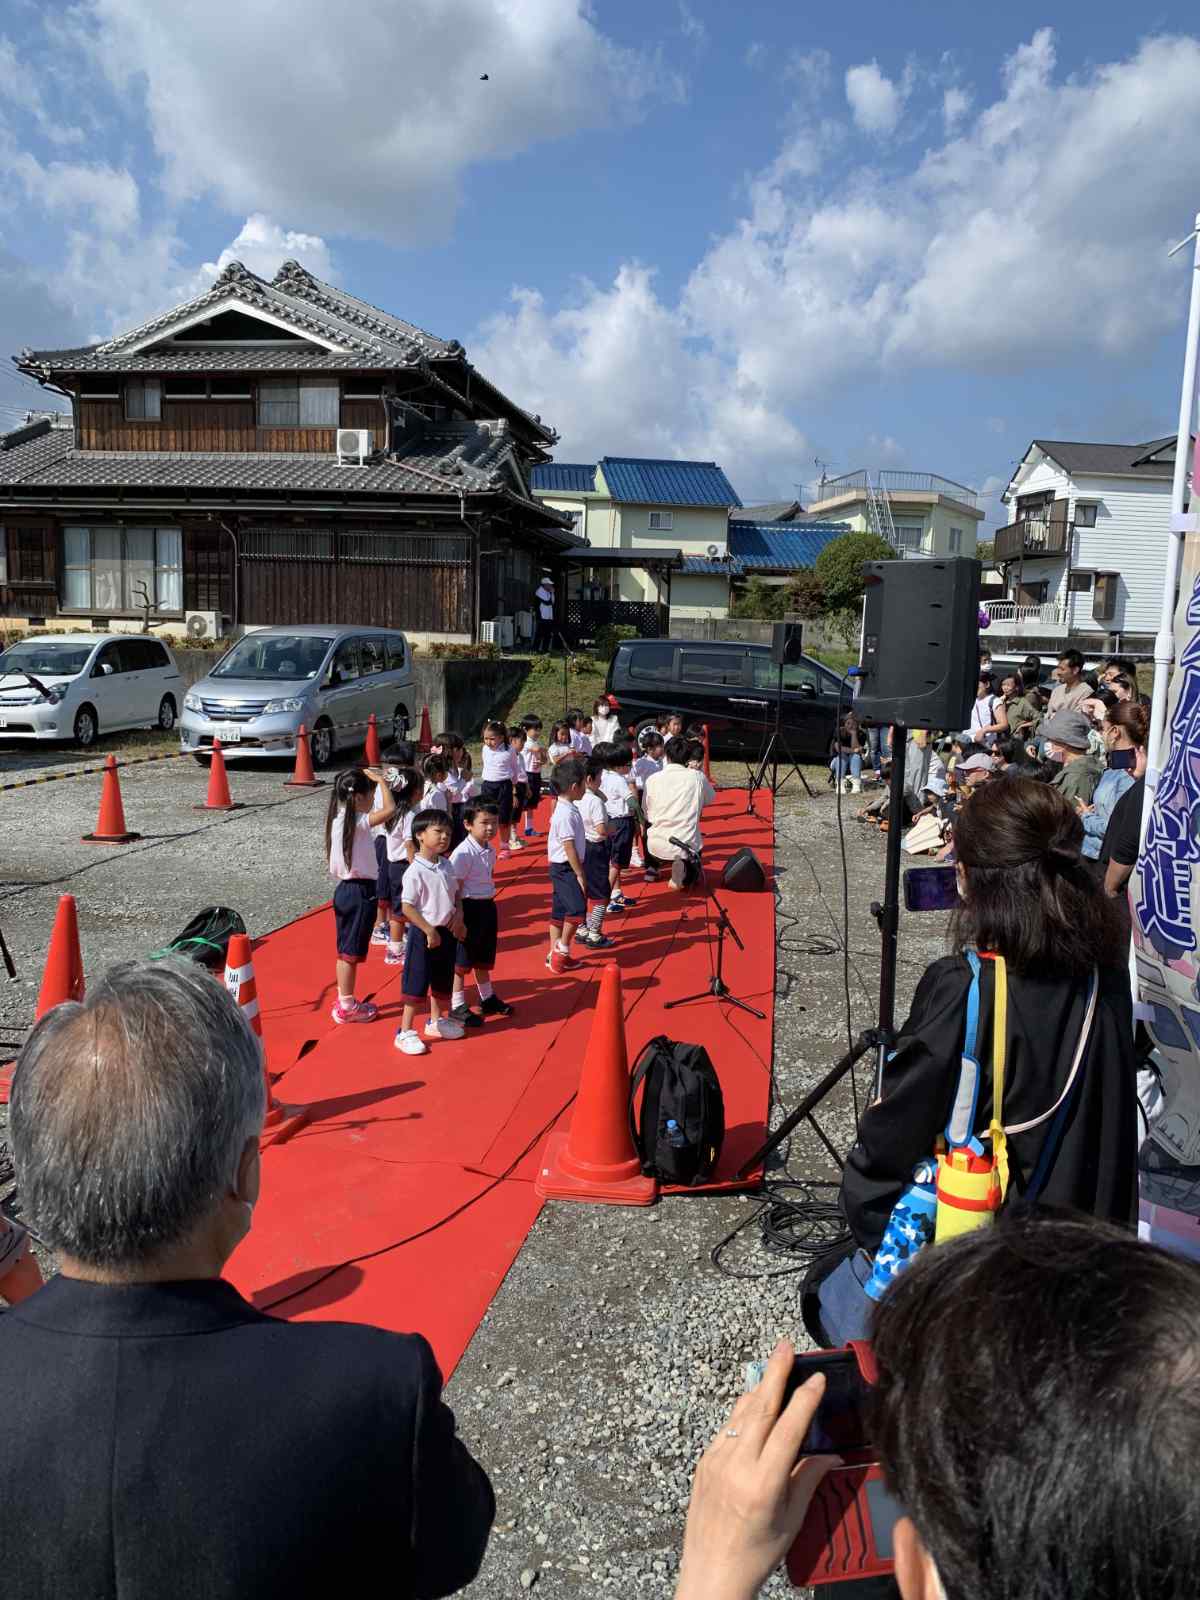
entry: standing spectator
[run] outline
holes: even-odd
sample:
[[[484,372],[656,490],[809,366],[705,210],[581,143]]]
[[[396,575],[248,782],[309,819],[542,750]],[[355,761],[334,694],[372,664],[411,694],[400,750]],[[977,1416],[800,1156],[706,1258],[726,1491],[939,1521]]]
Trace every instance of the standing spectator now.
[[[1069,710],[1050,715],[1042,725],[1041,733],[1049,759],[1060,763],[1060,771],[1050,780],[1073,806],[1078,800],[1090,805],[1102,769],[1089,753],[1091,729],[1087,717],[1079,710]]]
[[[1045,670],[1041,657],[1035,653],[1030,653],[1023,661],[1020,668],[1023,682],[1027,690],[1036,689],[1042,685],[1045,677]]]
[[[1083,656],[1076,649],[1068,649],[1060,655],[1055,671],[1057,683],[1050,696],[1048,712],[1052,716],[1061,711],[1078,709],[1082,701],[1090,697],[1093,689],[1083,675],[1085,662]]]
[[[221,1274],[230,1254],[251,1229],[260,1183],[259,1141],[265,1108],[262,1049],[224,987],[195,965],[166,962],[122,962],[89,987],[85,1002],[59,1004],[37,1023],[20,1053],[11,1089],[11,1143],[22,1198],[41,1238],[58,1253],[61,1275],[0,1319],[0,1413],[4,1420],[4,1593],[69,1600],[245,1600],[305,1600],[374,1589],[382,1572],[399,1593],[433,1599],[464,1587],[479,1569],[495,1509],[489,1481],[456,1437],[433,1354],[424,1338],[348,1323],[278,1320],[251,1305]]]
[[[591,735],[594,746],[600,743],[616,741],[620,733],[620,723],[619,718],[610,703],[607,695],[602,694],[594,701],[592,720],[593,726]]]
[[[981,668],[978,678],[976,694],[970,717],[969,730],[972,741],[981,746],[990,745],[996,737],[1008,731],[1008,720],[1006,707],[1003,698],[992,693],[992,676]]]
[[[979,652],[979,676],[988,680],[989,692],[995,688],[995,676],[990,649],[984,645]]]
[[[1104,724],[1103,735],[1107,753],[1106,768],[1098,780],[1090,805],[1077,800],[1076,807],[1083,820],[1084,833],[1083,854],[1089,860],[1098,862],[1115,806],[1123,794],[1134,785],[1138,750],[1144,749],[1149,727],[1149,717],[1144,708],[1135,704],[1118,704],[1110,708]]]
[[[697,853],[702,847],[700,817],[703,807],[715,800],[715,789],[703,773],[688,767],[688,743],[682,736],[672,736],[665,744],[666,761],[663,770],[646,778],[643,794],[643,803],[647,824],[646,854],[647,864],[671,861],[671,887],[678,891],[690,886],[699,874],[693,857],[672,842],[673,836]]]
[[[1035,735],[1042,719],[1042,710],[1039,702],[1025,685],[1023,674],[1019,672],[1006,673],[1001,681],[1001,692],[1008,724],[1008,731],[1011,737],[1023,743]]]
[[[534,650],[539,653],[551,653],[554,635],[555,597],[555,590],[550,569],[543,568],[539,585],[534,597],[537,610]]]
[[[1103,839],[1099,860],[1105,893],[1114,898],[1123,897],[1129,880],[1136,865],[1140,847],[1148,752],[1144,743],[1135,749],[1135,763],[1131,771],[1134,781],[1119,798],[1114,807]]]

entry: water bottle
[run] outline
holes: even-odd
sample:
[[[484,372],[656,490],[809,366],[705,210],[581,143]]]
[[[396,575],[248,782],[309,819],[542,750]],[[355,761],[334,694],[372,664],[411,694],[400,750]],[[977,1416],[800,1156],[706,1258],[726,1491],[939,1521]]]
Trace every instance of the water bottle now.
[[[912,1181],[901,1194],[894,1207],[881,1243],[875,1256],[871,1275],[864,1287],[871,1300],[879,1301],[888,1287],[923,1247],[933,1241],[937,1209],[936,1162],[931,1160],[919,1164],[914,1170]]]
[[[672,1147],[678,1149],[686,1148],[688,1143],[686,1135],[675,1119],[668,1119],[666,1126],[666,1136],[668,1144]]]

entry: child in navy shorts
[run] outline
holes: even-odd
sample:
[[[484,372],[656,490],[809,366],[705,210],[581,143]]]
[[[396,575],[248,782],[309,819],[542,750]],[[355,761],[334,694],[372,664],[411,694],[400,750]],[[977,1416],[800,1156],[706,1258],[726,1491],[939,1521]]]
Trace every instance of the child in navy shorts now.
[[[490,979],[497,955],[498,925],[494,877],[496,855],[492,843],[499,821],[493,809],[472,804],[465,807],[466,837],[451,853],[451,865],[459,888],[462,920],[466,931],[457,946],[451,1016],[466,1027],[480,1027],[487,1016],[511,1016],[513,1007],[496,994]],[[479,1010],[468,1008],[464,983],[469,972],[473,972],[480,1000]]]
[[[555,766],[549,785],[556,797],[548,832],[548,857],[552,888],[552,901],[549,926],[550,949],[545,964],[556,976],[580,965],[570,954],[569,943],[586,910],[586,891],[583,863],[586,846],[583,820],[574,803],[584,794],[585,770],[583,760],[566,756]]]
[[[586,922],[576,930],[575,938],[581,943],[593,948],[606,948],[614,942],[603,933],[602,923],[609,899],[609,865],[608,824],[601,784],[604,768],[602,755],[594,753],[585,762],[585,791],[575,804],[583,821],[585,838],[584,875],[587,902]]]
[[[455,1040],[464,1037],[463,1025],[448,1015],[451,1003],[456,945],[465,932],[460,910],[458,886],[446,855],[450,836],[450,818],[441,810],[430,808],[419,811],[413,820],[412,831],[417,850],[404,876],[402,905],[407,927],[401,988],[403,1003],[402,1021],[393,1044],[405,1054],[424,1054],[428,1048],[413,1026],[416,1008],[429,995],[431,1016],[423,1032],[426,1040]]]
[[[366,959],[369,952],[376,910],[378,868],[371,829],[386,824],[396,809],[394,799],[379,768],[354,768],[340,774],[334,783],[326,818],[324,835],[329,871],[338,884],[333,897],[337,943],[336,975],[338,998],[330,1014],[336,1023],[373,1021],[379,1013],[371,1001],[357,1002],[355,996],[357,966]],[[381,797],[381,804],[374,806],[376,793]]]
[[[415,853],[412,831],[413,820],[420,807],[423,779],[415,769],[410,767],[395,772],[390,787],[397,808],[383,831],[388,875],[389,935],[384,961],[387,966],[400,966],[403,961],[402,943],[403,933],[402,903],[404,874]]]
[[[609,910],[624,911],[628,905],[622,893],[622,872],[630,867],[634,836],[633,807],[636,803],[636,788],[632,776],[633,753],[627,742],[605,744],[598,749],[605,763],[600,785],[604,797],[608,824],[609,868]]]
[[[522,755],[522,762],[526,773],[527,793],[527,806],[525,817],[524,837],[532,837],[535,833],[535,821],[537,809],[540,803],[542,786],[542,770],[547,755],[541,743],[542,720],[533,714],[528,714],[521,719],[526,734]]]

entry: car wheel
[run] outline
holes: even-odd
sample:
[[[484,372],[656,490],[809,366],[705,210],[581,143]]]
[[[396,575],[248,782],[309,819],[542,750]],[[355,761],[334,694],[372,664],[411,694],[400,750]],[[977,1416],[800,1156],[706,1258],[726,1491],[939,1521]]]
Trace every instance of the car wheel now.
[[[211,755],[207,753],[194,753],[194,760],[204,768],[208,768],[211,764]]]
[[[169,733],[174,729],[177,716],[175,702],[171,696],[164,696],[158,709],[157,726],[163,732]]]
[[[77,710],[73,726],[73,736],[76,746],[83,750],[89,750],[95,745],[98,734],[98,718],[95,709],[88,703]]]
[[[314,768],[319,770],[328,768],[332,764],[334,753],[334,734],[332,724],[324,719],[314,727],[310,736],[310,752]]]
[[[393,714],[393,742],[403,742],[408,738],[409,716],[405,707],[397,705]]]
[[[657,727],[656,719],[652,718],[646,718],[637,723],[635,731],[635,738],[639,752],[642,747],[641,743],[643,734],[649,731],[656,731]]]

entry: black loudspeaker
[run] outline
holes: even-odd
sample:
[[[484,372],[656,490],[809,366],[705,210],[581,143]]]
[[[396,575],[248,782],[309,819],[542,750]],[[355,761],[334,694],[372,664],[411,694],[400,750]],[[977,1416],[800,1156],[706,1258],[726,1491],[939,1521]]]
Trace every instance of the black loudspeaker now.
[[[864,563],[866,581],[861,679],[854,709],[860,716],[881,724],[895,723],[909,727],[954,731],[965,728],[975,696],[978,675],[980,562],[972,558],[916,559]]]
[[[802,624],[794,623],[775,622],[773,629],[771,652],[771,660],[776,666],[796,664],[800,661],[803,650]]]
[[[722,875],[721,884],[722,888],[743,892],[754,892],[763,890],[766,886],[766,875],[762,865],[750,847],[741,847],[729,860]]]

